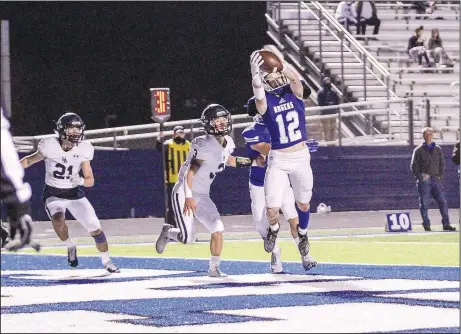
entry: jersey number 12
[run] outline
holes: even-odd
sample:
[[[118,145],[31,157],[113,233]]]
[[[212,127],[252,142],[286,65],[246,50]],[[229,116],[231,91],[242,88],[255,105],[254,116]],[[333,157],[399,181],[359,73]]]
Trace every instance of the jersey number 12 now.
[[[296,111],[292,110],[285,114],[286,115],[280,114],[275,118],[279,129],[280,139],[280,144],[285,144],[296,141],[302,138],[301,132],[299,128],[299,117]],[[287,126],[284,125],[287,123]],[[285,115],[285,120],[284,118]]]

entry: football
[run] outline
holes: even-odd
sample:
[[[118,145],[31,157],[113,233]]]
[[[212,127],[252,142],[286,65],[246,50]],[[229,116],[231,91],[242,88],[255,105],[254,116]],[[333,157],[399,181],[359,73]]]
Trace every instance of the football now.
[[[264,62],[261,66],[261,69],[267,72],[273,72],[274,67],[278,69],[277,70],[279,73],[282,69],[282,63],[281,61],[276,54],[270,51],[266,50],[261,50],[259,52]]]

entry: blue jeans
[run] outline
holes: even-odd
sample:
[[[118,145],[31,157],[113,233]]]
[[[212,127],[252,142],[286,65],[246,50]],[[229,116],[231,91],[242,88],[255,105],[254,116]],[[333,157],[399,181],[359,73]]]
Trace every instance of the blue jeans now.
[[[448,226],[449,224],[448,208],[446,199],[444,193],[441,180],[430,175],[430,179],[426,181],[417,181],[417,185],[420,203],[420,211],[423,221],[423,226],[430,226],[430,220],[428,216],[428,210],[431,197],[433,197],[437,203],[439,209],[442,216],[442,226]]]

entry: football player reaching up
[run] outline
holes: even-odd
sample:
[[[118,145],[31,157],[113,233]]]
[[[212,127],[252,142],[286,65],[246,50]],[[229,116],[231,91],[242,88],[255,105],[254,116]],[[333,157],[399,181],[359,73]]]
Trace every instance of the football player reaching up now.
[[[273,252],[280,225],[278,221],[279,211],[283,203],[284,191],[290,182],[292,186],[299,220],[298,233],[299,241],[298,248],[302,257],[309,254],[309,243],[307,234],[310,212],[310,201],[312,196],[313,180],[312,170],[310,166],[310,154],[306,142],[307,138],[305,118],[305,106],[303,101],[304,87],[297,74],[290,65],[281,58],[282,68],[280,72],[275,68],[271,71],[267,72],[260,68],[264,61],[258,50],[252,53],[250,59],[253,93],[254,91],[256,111],[261,115],[271,139],[271,149],[268,157],[268,167],[266,173],[264,187],[265,194],[266,210],[269,226],[267,235],[264,241],[264,247],[267,252]]]
[[[219,104],[210,104],[202,111],[201,120],[207,134],[195,138],[192,142],[188,156],[180,169],[178,180],[173,189],[172,196],[173,209],[178,228],[174,228],[168,224],[164,224],[161,232],[156,242],[156,251],[161,254],[171,239],[187,244],[195,241],[195,230],[194,217],[207,228],[211,235],[210,247],[211,255],[208,273],[209,277],[227,277],[219,268],[221,254],[223,246],[223,235],[224,227],[219,212],[210,197],[210,187],[217,173],[222,172],[226,166],[237,167],[248,167],[252,164],[250,158],[236,157],[231,155],[235,147],[233,139],[228,135],[232,129],[231,113]]]
[[[47,137],[41,140],[38,145],[38,150],[34,153],[19,160],[23,167],[27,168],[41,160],[45,160],[45,185],[42,198],[47,213],[58,236],[68,249],[68,265],[74,268],[78,266],[77,248],[71,238],[65,220],[66,209],[70,212],[74,217],[91,235],[94,239],[101,256],[103,266],[109,273],[116,273],[121,272],[110,259],[107,240],[98,218],[93,207],[86,197],[81,187],[92,187],[94,183],[94,177],[90,162],[94,155],[94,148],[89,141],[83,140],[85,125],[82,119],[76,113],[64,113],[56,123],[56,136]],[[78,173],[82,171],[83,177]]]

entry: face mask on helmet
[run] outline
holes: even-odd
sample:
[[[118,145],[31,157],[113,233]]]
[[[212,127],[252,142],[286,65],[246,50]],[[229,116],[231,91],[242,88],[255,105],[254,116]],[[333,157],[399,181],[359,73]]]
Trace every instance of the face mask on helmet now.
[[[83,137],[83,125],[81,124],[71,124],[65,128],[65,132],[66,140],[76,144],[82,141]]]
[[[60,139],[71,143],[76,144],[80,143],[83,139],[85,126],[83,122],[79,116],[72,113],[68,113],[61,116],[57,123],[57,127],[56,131],[58,134]]]
[[[222,136],[226,135],[230,133],[232,129],[232,123],[231,114],[223,107],[219,105],[211,105],[206,108],[202,114],[201,120],[204,127],[205,131],[209,134],[217,136]]]
[[[285,75],[279,72],[275,72],[271,73],[262,71],[261,74],[261,78],[264,88],[267,92],[272,92],[288,84],[289,82]]]

